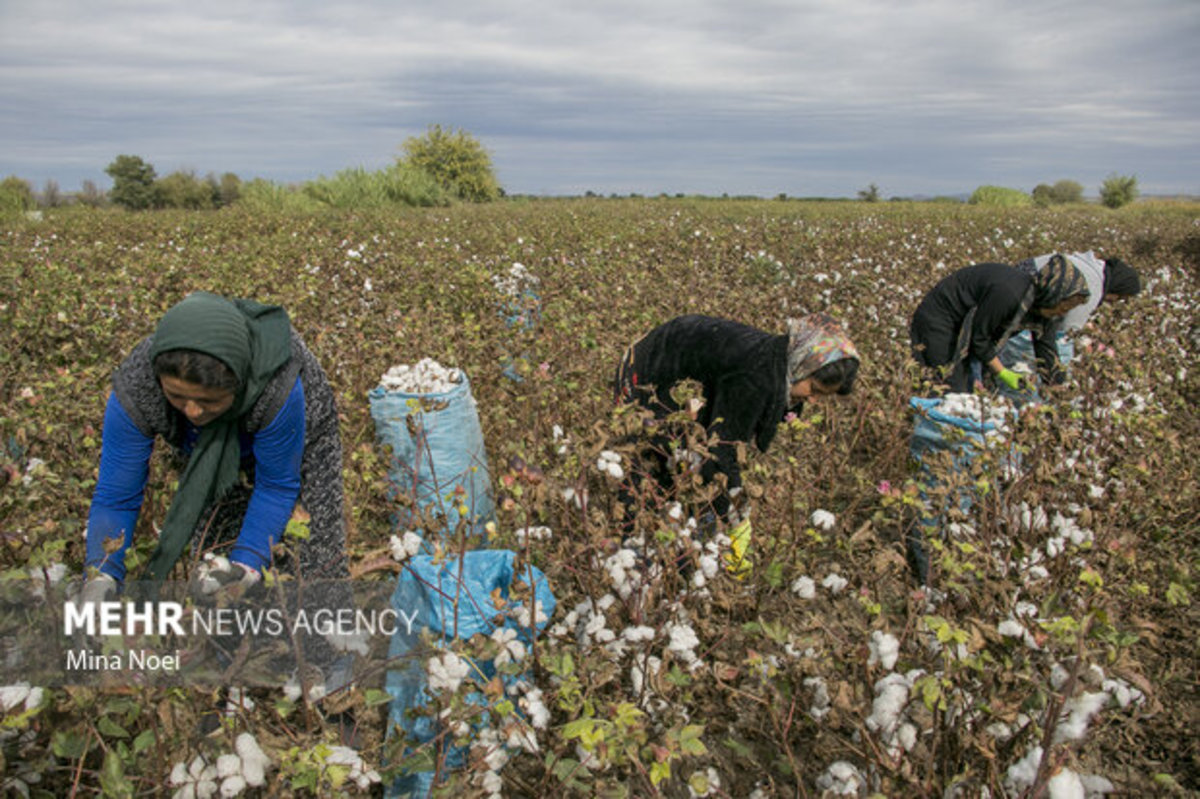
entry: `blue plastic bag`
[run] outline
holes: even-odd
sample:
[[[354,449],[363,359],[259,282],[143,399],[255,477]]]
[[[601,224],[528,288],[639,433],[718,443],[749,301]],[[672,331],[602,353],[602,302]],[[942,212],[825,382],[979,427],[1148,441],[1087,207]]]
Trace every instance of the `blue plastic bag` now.
[[[413,394],[378,386],[367,395],[379,443],[391,448],[388,470],[391,497],[401,494],[410,497],[419,509],[445,519],[445,524],[437,530],[424,530],[426,541],[435,536],[447,543],[464,520],[468,534],[482,536],[486,523],[494,517],[494,503],[483,435],[469,381],[464,373],[460,383],[445,393]],[[417,528],[416,513],[408,507],[398,507],[392,518],[398,529]]]
[[[950,474],[960,473],[968,474],[977,457],[990,448],[988,437],[998,431],[994,422],[980,422],[940,411],[943,399],[912,397],[909,405],[916,411],[909,453],[917,461],[922,488],[920,495],[926,509],[915,530],[910,532],[907,542],[909,564],[923,585],[928,581],[928,560],[924,546],[925,535],[937,531],[952,504],[956,504],[961,512],[968,513],[977,499],[973,485],[964,485],[947,495],[937,508],[931,498],[932,491],[943,483],[935,469],[939,466]],[[1011,450],[1002,456],[1006,466],[1014,468],[1019,465],[1019,456]]]
[[[472,550],[438,563],[428,556],[413,557],[399,577],[390,604],[402,619],[415,619],[411,633],[395,634],[389,645],[389,660],[398,666],[387,674],[386,687],[392,698],[389,713],[389,731],[399,729],[417,743],[431,742],[442,732],[435,720],[425,716],[410,717],[405,710],[424,707],[431,699],[427,690],[426,657],[422,656],[420,633],[427,630],[440,645],[479,634],[489,635],[501,626],[516,630],[518,639],[530,645],[535,634],[543,629],[554,612],[556,601],[544,573],[530,565],[517,572],[514,568],[516,553],[508,550]],[[530,585],[537,608],[527,608],[534,627],[519,625],[512,615],[497,607],[496,596],[506,602],[515,579]],[[387,795],[425,797],[430,794],[435,776],[433,771],[416,771],[398,776]],[[461,769],[467,757],[466,747],[450,747],[444,759],[444,769]],[[495,676],[492,662],[471,662],[471,669],[485,680]],[[476,693],[468,699],[486,705],[486,700]]]

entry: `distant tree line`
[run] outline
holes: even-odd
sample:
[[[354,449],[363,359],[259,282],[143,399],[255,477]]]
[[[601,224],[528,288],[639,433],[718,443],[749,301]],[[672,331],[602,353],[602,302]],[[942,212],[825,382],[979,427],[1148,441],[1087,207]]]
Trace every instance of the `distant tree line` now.
[[[25,180],[14,176],[0,182],[0,213],[19,213],[71,204],[96,206],[111,204],[135,211],[172,208],[195,210],[216,209],[242,202],[258,206],[297,209],[329,207],[378,207],[390,205],[434,206],[457,202],[487,202],[505,195],[494,173],[491,158],[479,141],[464,131],[432,125],[423,136],[411,137],[402,144],[404,155],[382,170],[351,169],[294,186],[257,179],[245,183],[234,173],[198,175],[193,171],[177,171],[160,178],[153,165],[138,155],[120,154],[103,170],[113,181],[108,193],[100,191],[92,181],[85,181],[77,195],[64,195],[54,181],[48,181],[39,196]]]

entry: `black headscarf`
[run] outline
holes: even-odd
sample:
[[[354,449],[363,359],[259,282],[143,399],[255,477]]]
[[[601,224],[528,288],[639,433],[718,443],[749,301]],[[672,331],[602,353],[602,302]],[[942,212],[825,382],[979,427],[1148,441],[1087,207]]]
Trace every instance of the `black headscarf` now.
[[[1104,293],[1128,296],[1133,296],[1139,294],[1141,290],[1141,283],[1139,274],[1135,269],[1119,258],[1104,259],[1105,268]]]

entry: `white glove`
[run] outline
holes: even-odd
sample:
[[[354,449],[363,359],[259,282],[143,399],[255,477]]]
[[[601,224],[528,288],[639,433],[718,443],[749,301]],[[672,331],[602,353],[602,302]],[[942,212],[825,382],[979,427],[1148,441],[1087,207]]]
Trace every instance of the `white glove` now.
[[[243,592],[262,580],[261,574],[258,569],[253,569],[224,557],[209,553],[204,555],[203,561],[197,569],[193,577],[193,582],[201,595],[209,595],[238,586]]]

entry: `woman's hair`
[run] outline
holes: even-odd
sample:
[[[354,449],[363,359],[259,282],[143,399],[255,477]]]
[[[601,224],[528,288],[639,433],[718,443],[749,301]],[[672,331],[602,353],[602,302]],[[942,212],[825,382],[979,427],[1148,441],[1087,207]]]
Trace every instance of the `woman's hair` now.
[[[836,393],[840,395],[847,395],[851,393],[857,374],[860,361],[856,358],[843,358],[824,365],[809,376],[814,380],[824,386],[836,387]]]
[[[223,389],[235,392],[240,388],[240,384],[234,372],[222,361],[205,353],[184,349],[176,349],[163,352],[154,358],[153,367],[156,377],[168,376],[208,388]]]

